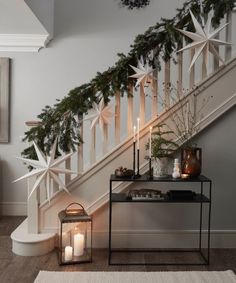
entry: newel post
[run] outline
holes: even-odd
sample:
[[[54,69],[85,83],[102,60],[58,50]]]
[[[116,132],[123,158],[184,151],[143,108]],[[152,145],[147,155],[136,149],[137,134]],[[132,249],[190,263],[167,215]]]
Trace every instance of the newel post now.
[[[27,199],[27,204],[28,228],[28,233],[33,234],[38,234],[39,232],[39,209],[39,199],[38,190],[35,190],[29,199]],[[29,121],[24,124],[30,128],[28,129],[38,126],[40,122],[34,121]],[[32,187],[30,180],[28,178],[27,182],[27,185],[28,195],[30,194]]]

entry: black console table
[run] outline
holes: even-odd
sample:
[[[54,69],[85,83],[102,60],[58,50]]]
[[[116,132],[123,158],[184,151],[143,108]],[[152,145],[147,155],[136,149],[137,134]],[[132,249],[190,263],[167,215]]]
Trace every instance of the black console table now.
[[[184,263],[178,263],[158,262],[146,263],[148,265],[209,265],[210,259],[210,231],[211,209],[211,201],[212,181],[208,178],[202,175],[196,178],[184,179],[173,179],[171,176],[167,178],[155,178],[150,179],[148,175],[143,175],[138,178],[131,178],[133,177],[123,178],[117,177],[111,174],[110,179],[109,204],[109,250],[108,261],[109,265],[143,265],[144,263],[136,262],[132,263],[118,262],[114,262],[112,259],[112,254],[118,252],[186,252],[196,252],[200,254],[201,258],[201,262],[196,263],[192,262]],[[153,250],[147,249],[116,249],[112,248],[112,207],[113,203],[181,203],[192,203],[199,204],[200,208],[199,225],[199,241],[198,248],[189,250],[190,249],[157,249]],[[166,194],[163,199],[143,200],[135,200],[129,199],[125,193],[112,193],[112,187],[114,182],[128,182],[132,183],[145,182],[153,182],[157,183],[164,182],[170,183],[173,188],[175,183],[195,183],[198,187],[195,196],[190,200],[183,199],[174,200],[170,199]],[[206,253],[203,252],[202,245],[202,237],[203,215],[203,204],[208,204],[207,242]]]

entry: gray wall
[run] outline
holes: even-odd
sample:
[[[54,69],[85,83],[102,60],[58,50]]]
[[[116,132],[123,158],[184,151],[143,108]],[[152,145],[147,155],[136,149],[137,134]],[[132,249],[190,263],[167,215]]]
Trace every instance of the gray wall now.
[[[226,229],[230,230],[236,228],[236,220],[235,222],[236,208],[235,204],[236,192],[235,180],[236,172],[236,152],[235,148],[236,128],[236,106],[213,124],[202,132],[196,140],[203,150],[203,173],[210,177],[213,181],[213,193],[212,197],[213,201],[212,212],[212,225],[213,229]]]

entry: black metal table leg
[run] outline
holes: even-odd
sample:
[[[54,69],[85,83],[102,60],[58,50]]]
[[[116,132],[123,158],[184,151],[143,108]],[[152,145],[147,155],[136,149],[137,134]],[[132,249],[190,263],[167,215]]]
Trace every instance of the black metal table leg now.
[[[112,182],[110,179],[109,195],[109,248],[108,263],[110,266],[111,262],[111,232],[112,226],[111,228],[112,222],[112,203],[111,199],[112,195]]]
[[[210,238],[211,222],[211,207],[212,191],[212,181],[210,181],[209,200],[210,198],[209,207],[208,222],[208,265],[210,262]]]
[[[202,243],[202,202],[200,202],[200,221],[199,236],[199,250],[201,253]],[[201,198],[203,194],[203,182],[201,182]]]

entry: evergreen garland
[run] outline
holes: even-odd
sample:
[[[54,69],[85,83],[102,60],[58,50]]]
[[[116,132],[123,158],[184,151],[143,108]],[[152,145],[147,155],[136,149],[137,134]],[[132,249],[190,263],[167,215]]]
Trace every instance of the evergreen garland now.
[[[131,10],[135,8],[137,8],[138,9],[146,6],[149,5],[150,1],[148,0],[121,0],[122,5],[126,7],[128,7],[128,9],[132,9]]]
[[[80,118],[92,108],[92,102],[99,103],[97,93],[102,93],[105,103],[108,103],[110,99],[118,90],[122,95],[126,94],[130,96],[129,89],[130,84],[134,87],[136,80],[128,77],[134,73],[128,65],[137,65],[137,60],[142,55],[144,59],[148,57],[150,51],[155,50],[153,60],[148,62],[155,68],[160,69],[160,58],[166,61],[172,58],[172,54],[178,50],[181,45],[182,40],[182,36],[176,29],[176,28],[194,31],[194,29],[189,12],[190,8],[195,16],[200,15],[200,0],[187,0],[181,9],[177,9],[177,15],[172,19],[166,19],[162,18],[160,22],[148,29],[144,34],[138,35],[135,39],[130,51],[127,55],[123,54],[118,54],[119,59],[115,65],[102,73],[98,73],[90,82],[82,85],[71,90],[62,100],[58,100],[54,106],[46,106],[38,117],[40,120],[40,124],[26,132],[23,140],[29,142],[34,140],[38,145],[42,151],[48,154],[56,136],[58,136],[58,146],[61,151],[66,152],[71,150],[76,151],[76,145],[79,145],[82,141],[79,130],[80,122]],[[202,4],[204,15],[206,15],[213,9],[213,14],[212,23],[213,27],[217,27],[226,13],[232,11],[234,7],[234,0],[205,0]],[[22,156],[32,159],[36,159],[36,154],[32,145],[22,152]]]

